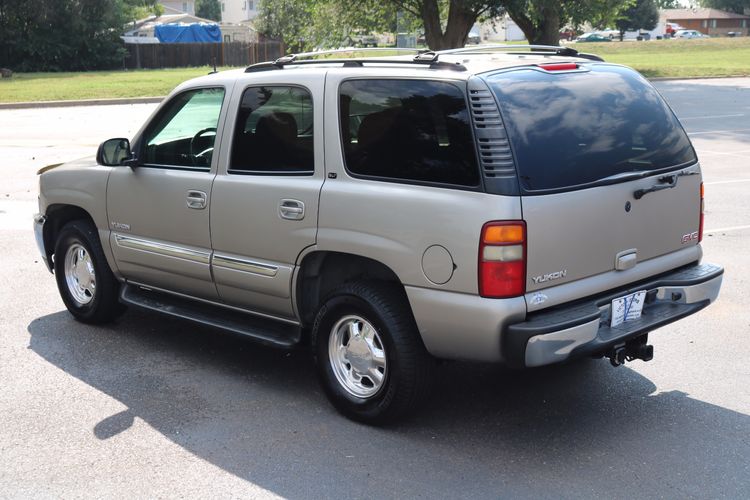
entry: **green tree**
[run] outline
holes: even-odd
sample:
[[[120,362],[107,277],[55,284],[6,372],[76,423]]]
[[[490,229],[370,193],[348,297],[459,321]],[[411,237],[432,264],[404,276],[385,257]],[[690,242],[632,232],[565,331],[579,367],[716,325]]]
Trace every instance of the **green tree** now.
[[[621,11],[629,6],[632,0],[621,1],[609,0],[572,0],[566,1],[544,0],[505,0],[504,4],[510,16],[524,33],[531,44],[550,45],[558,45],[560,28],[568,24],[579,26],[585,22],[589,22],[596,27],[603,28],[610,26],[614,23]]]
[[[315,47],[332,48],[344,45],[352,31],[377,32],[394,32],[396,24],[396,7],[386,2],[352,0],[260,0],[258,7],[258,16],[255,22],[256,29],[266,36],[282,40],[291,52],[299,52],[309,50]]]
[[[739,14],[744,14],[745,9],[750,10],[750,0],[699,0],[699,3],[702,7],[713,8]]]
[[[509,14],[532,44],[555,45],[559,44],[559,32],[561,27],[567,24],[579,25],[586,21],[604,25],[612,25],[620,11],[628,6],[632,0],[540,0],[386,0],[422,19],[424,24],[426,40],[429,47],[434,50],[464,46],[471,27],[480,19],[494,17],[504,12]]]
[[[261,0],[258,5],[258,15],[255,21],[255,26],[258,31],[268,37],[283,41],[291,52],[300,52],[309,48],[310,41],[306,34],[310,27],[310,22],[315,6],[313,0]]]
[[[123,0],[122,3],[123,14],[127,21],[134,21],[146,18],[152,15],[159,16],[163,14],[165,8],[156,0]]]
[[[199,17],[212,20],[217,22],[221,21],[221,6],[219,0],[196,0],[195,9],[195,14]]]
[[[347,29],[363,28],[369,31],[380,31],[382,27],[391,25],[397,11],[405,12],[422,23],[427,44],[433,50],[461,47],[465,44],[470,30],[478,20],[495,17],[507,11],[523,31],[529,41],[535,44],[558,45],[560,27],[569,24],[579,25],[587,21],[602,27],[613,25],[619,14],[635,0],[506,0],[288,0],[261,0],[258,22],[259,32],[281,39],[294,51],[321,45],[333,47]]]
[[[678,9],[683,7],[678,0],[656,0],[656,4],[659,9]]]
[[[469,32],[478,19],[485,17],[491,18],[499,15],[504,12],[504,0],[489,1],[485,0],[386,0],[391,4],[421,20],[423,24],[426,42],[429,48],[433,50],[446,49],[465,46]]]
[[[15,0],[0,0],[0,59],[0,66],[20,71],[35,71],[84,70],[115,67],[121,63],[124,52],[119,36],[125,19],[122,0],[37,0],[33,2],[19,2]]]
[[[655,0],[639,0],[621,13],[621,15],[615,24],[620,33],[620,40],[623,39],[625,31],[634,30],[651,30],[655,28],[659,19],[659,15],[657,6]]]

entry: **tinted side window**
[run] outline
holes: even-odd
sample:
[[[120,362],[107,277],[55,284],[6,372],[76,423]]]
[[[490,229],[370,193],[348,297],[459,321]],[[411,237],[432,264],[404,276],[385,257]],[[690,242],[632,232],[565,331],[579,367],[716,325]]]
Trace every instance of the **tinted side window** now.
[[[593,64],[590,71],[577,73],[557,73],[538,70],[518,70],[500,73],[487,79],[497,98],[516,159],[522,187],[528,192],[576,188],[609,177],[626,173],[667,169],[697,161],[688,138],[675,116],[653,87],[635,72],[623,67]]]
[[[352,174],[382,178],[468,186],[479,186],[479,176],[475,149],[464,95],[455,85],[443,82],[412,80],[353,80],[342,83],[340,90],[341,131],[346,167]]]
[[[312,174],[314,170],[313,141],[313,106],[311,94],[306,90],[298,87],[271,86],[249,88],[243,93],[233,139],[230,173],[269,174]]]
[[[156,118],[144,136],[144,148],[142,161],[146,164],[154,166],[198,168],[207,170],[211,163],[218,121],[224,96],[224,88],[212,88],[187,91],[175,97]]]

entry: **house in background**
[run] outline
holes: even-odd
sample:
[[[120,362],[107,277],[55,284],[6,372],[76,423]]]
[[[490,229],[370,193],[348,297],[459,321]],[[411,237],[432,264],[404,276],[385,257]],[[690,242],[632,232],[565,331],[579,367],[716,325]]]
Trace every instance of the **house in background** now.
[[[224,22],[219,23],[192,15],[184,13],[177,14],[165,14],[159,17],[153,16],[135,22],[128,26],[122,37],[125,43],[160,43],[155,34],[155,29],[157,25],[172,24],[182,24],[186,25],[199,23],[214,24],[218,24],[221,31],[222,42],[226,43],[233,42],[257,42],[257,33],[249,26],[245,24],[239,24]]]
[[[695,9],[665,9],[660,12],[660,20],[663,22],[672,22],[680,25],[687,29],[697,30],[704,34],[712,36],[726,36],[730,33],[734,33],[737,36],[747,36],[750,29],[750,16],[737,14],[716,9],[704,8],[697,8]]]
[[[479,30],[481,42],[488,42],[492,43],[510,41],[520,41],[525,40],[525,35],[515,22],[511,19],[509,15],[504,15],[481,23]]]
[[[254,19],[258,14],[257,8],[258,6],[258,0],[220,0],[222,13],[222,22],[239,23],[245,23]]]
[[[170,0],[160,0],[159,2],[164,8],[164,14],[178,14],[182,13],[189,14],[195,14],[195,0],[178,1]]]

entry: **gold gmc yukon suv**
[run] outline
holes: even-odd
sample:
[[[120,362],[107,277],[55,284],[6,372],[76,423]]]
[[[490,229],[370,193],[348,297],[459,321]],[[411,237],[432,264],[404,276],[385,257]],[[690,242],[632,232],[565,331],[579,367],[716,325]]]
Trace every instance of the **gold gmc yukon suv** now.
[[[304,342],[311,346],[323,388],[334,406],[348,417],[370,423],[392,421],[417,407],[428,396],[437,359],[477,360],[521,368],[541,366],[586,356],[607,357],[613,365],[653,358],[647,332],[697,312],[717,298],[724,269],[702,262],[703,190],[700,165],[685,130],[656,90],[638,72],[565,47],[490,46],[380,58],[311,59],[305,54],[194,79],[173,90],[134,138],[105,140],[94,157],[50,168],[40,175],[39,215],[35,218],[37,242],[68,309],[80,322],[110,322],[131,305],[240,333],[266,344],[287,348]]]

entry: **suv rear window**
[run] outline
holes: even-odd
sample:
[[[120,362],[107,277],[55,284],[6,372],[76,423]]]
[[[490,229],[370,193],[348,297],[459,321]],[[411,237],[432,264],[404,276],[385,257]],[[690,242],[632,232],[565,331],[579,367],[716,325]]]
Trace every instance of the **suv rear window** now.
[[[688,138],[675,116],[654,88],[634,71],[622,67],[606,65],[591,65],[589,72],[557,73],[534,69],[517,70],[495,74],[487,79],[498,101],[516,161],[522,188],[527,192],[553,191],[584,186],[618,174],[664,170],[696,162],[696,156]]]
[[[419,80],[353,80],[342,83],[340,91],[341,132],[346,165],[351,174],[385,179],[467,186],[479,186],[479,176],[475,149],[465,97],[459,88],[450,83]]]

